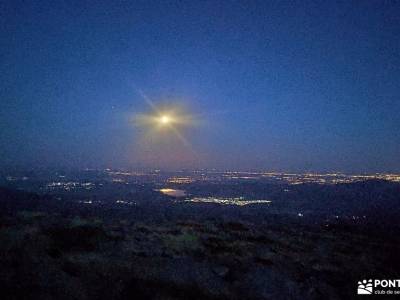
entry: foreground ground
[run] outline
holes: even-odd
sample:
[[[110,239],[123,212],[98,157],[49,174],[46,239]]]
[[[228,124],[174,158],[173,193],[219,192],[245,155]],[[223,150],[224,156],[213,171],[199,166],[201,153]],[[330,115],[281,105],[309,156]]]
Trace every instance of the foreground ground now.
[[[400,250],[400,242],[392,234],[351,227],[335,226],[290,224],[284,225],[267,221],[256,224],[238,221],[223,221],[216,219],[197,221],[190,220],[147,222],[124,219],[107,219],[77,216],[65,216],[55,213],[27,210],[21,210],[13,214],[3,214],[0,220],[0,289],[3,299],[257,299],[346,299],[356,297],[357,280],[368,278],[386,278],[395,277],[400,265],[397,254]]]

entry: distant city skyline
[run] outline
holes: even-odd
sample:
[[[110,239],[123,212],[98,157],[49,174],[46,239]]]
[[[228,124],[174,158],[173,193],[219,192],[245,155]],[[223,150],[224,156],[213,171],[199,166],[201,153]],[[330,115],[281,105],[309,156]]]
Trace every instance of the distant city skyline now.
[[[138,169],[159,168],[165,170],[212,168],[220,170],[250,170],[292,172],[327,172],[364,173],[387,172],[400,173],[400,67],[400,3],[372,1],[356,2],[223,1],[181,2],[98,1],[95,5],[85,2],[69,3],[49,1],[4,1],[0,12],[2,27],[0,110],[0,166],[24,168],[115,168]],[[151,116],[153,125],[137,126],[136,116]]]

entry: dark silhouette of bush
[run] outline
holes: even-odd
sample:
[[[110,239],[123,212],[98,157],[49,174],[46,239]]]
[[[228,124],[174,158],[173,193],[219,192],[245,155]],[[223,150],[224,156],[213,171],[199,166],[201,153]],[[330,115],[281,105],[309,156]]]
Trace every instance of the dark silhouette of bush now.
[[[47,234],[53,242],[53,246],[52,253],[57,253],[57,250],[62,252],[79,251],[95,251],[98,247],[100,243],[105,241],[107,238],[105,231],[100,227],[91,226],[87,225],[71,227],[59,227],[51,228],[47,230]]]

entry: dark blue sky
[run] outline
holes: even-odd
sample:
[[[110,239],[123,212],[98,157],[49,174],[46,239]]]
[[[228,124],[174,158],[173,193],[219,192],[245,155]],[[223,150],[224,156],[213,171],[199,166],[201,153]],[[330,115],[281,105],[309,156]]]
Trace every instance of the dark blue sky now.
[[[342,171],[353,172],[400,171],[400,1],[108,1],[2,1],[0,5],[1,43],[0,161],[2,165],[88,167],[161,167],[165,168],[208,167],[235,169]],[[129,121],[135,114],[149,112],[149,107],[140,95],[139,89],[156,103],[183,103],[202,123],[182,132],[192,147],[191,151],[171,137],[142,147],[143,133]]]

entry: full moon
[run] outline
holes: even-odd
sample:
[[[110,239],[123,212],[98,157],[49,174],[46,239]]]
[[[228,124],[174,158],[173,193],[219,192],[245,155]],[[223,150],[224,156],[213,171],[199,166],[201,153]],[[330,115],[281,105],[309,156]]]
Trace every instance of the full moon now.
[[[180,130],[186,127],[191,126],[195,124],[193,117],[185,112],[184,110],[177,106],[163,107],[157,107],[153,104],[153,112],[148,114],[139,114],[135,116],[134,120],[137,125],[145,127],[153,134],[157,132],[161,133],[164,135],[170,132],[181,135]]]
[[[171,122],[171,118],[170,117],[166,115],[162,115],[159,120],[159,122],[164,125],[165,125]]]

